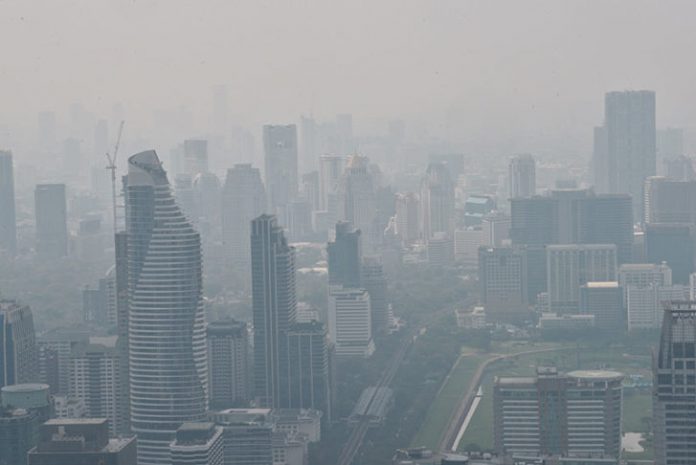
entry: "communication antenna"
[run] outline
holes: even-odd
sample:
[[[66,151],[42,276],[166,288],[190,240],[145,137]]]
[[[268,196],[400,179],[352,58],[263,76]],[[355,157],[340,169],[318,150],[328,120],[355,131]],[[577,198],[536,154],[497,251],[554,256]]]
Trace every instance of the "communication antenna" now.
[[[113,225],[114,235],[117,233],[117,212],[116,189],[116,162],[119,148],[124,125],[125,121],[122,120],[120,123],[116,141],[113,151],[113,156],[107,152],[106,155],[108,162],[106,169],[111,172],[112,194]]]

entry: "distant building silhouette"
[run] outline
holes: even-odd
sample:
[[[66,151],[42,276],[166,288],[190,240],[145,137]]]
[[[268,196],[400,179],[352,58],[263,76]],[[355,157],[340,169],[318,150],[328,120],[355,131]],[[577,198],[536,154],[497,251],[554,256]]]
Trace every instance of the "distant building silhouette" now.
[[[66,186],[62,184],[38,184],[35,189],[36,246],[36,250],[39,257],[45,259],[54,259],[68,256],[68,238],[67,221]]]
[[[0,253],[3,252],[12,256],[17,252],[17,241],[14,180],[13,157],[11,152],[0,150]]]

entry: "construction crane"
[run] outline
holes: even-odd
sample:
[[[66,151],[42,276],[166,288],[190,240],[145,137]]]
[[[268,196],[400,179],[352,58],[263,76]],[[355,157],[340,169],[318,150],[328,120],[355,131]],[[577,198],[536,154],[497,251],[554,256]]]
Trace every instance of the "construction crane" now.
[[[117,231],[117,217],[116,182],[116,162],[119,148],[124,125],[126,121],[121,121],[119,127],[116,142],[113,150],[113,154],[106,153],[108,164],[106,168],[107,170],[111,171],[112,193],[113,224],[114,234],[115,235]]]

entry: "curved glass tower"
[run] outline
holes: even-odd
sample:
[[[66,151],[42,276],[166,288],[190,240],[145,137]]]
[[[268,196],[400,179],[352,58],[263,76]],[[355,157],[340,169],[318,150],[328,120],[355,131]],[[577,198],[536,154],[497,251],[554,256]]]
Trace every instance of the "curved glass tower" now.
[[[207,379],[206,340],[202,299],[202,267],[200,237],[175,202],[165,173],[155,151],[144,151],[129,158],[126,186],[126,231],[127,235],[130,402],[131,426],[138,439],[138,465],[170,464],[169,445],[174,438],[176,430],[183,422],[204,420],[207,406]]]

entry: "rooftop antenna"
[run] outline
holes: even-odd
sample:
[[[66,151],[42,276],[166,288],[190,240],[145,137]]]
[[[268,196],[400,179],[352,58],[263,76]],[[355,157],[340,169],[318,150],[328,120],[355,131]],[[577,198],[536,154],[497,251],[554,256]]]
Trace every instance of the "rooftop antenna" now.
[[[108,162],[106,169],[111,172],[112,194],[113,225],[114,235],[117,233],[117,212],[116,189],[116,162],[119,148],[124,125],[125,121],[122,120],[120,123],[116,141],[113,151],[113,156],[107,152],[106,155]]]

